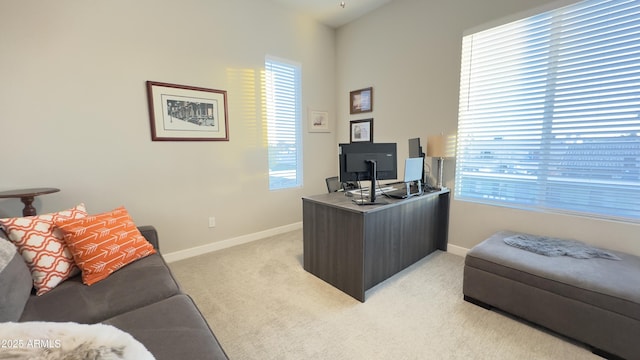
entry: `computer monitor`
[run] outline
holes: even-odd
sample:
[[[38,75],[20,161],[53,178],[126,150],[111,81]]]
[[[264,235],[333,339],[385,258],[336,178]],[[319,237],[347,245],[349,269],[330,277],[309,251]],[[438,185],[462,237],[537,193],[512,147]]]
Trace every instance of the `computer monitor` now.
[[[409,150],[409,157],[412,158],[424,157],[426,155],[422,152],[422,148],[420,144],[420,138],[412,138],[408,140]]]
[[[425,154],[422,150],[422,146],[420,144],[420,138],[412,138],[408,140],[409,156],[411,158],[421,158],[422,160],[421,171],[421,175],[420,179],[423,185],[426,184],[426,175],[424,171],[424,160]]]
[[[375,175],[377,180],[382,180],[397,179],[397,147],[396,143],[352,143],[348,144],[339,144],[340,182],[361,181],[368,181],[372,180],[370,164],[365,160],[375,160],[377,164],[377,170]]]
[[[396,143],[361,143],[339,144],[340,181],[344,183],[352,181],[371,181],[370,199],[370,203],[375,203],[375,188],[377,180],[397,179],[397,147]]]

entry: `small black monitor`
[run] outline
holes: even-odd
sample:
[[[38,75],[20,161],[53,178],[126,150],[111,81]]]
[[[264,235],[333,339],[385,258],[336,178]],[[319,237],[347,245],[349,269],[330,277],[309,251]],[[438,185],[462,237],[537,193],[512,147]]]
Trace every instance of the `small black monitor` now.
[[[421,177],[422,184],[426,184],[426,175],[424,171],[424,161],[425,153],[423,153],[422,147],[420,144],[420,138],[410,138],[408,141],[409,158],[423,158],[422,170],[422,179]]]
[[[375,176],[377,180],[384,180],[397,179],[397,147],[396,143],[362,143],[339,144],[340,182],[367,181],[372,181],[371,167],[369,161],[376,161],[376,172]]]
[[[426,155],[422,152],[422,148],[420,144],[420,138],[412,138],[408,140],[409,150],[409,157],[412,158],[424,157]]]

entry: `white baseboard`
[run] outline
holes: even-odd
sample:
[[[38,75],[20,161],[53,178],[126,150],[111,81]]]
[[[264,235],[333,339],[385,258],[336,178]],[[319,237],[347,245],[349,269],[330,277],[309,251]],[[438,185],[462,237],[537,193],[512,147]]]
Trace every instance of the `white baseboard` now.
[[[450,244],[448,244],[447,247],[447,252],[449,252],[455,255],[465,257],[467,253],[470,249]]]
[[[302,228],[302,222],[292,224],[266,230],[229,239],[187,249],[165,254],[163,254],[165,261],[169,263],[212,252],[251,242],[272,236],[300,229]]]
[[[291,224],[233,238],[216,242],[209,244],[187,249],[165,254],[163,254],[164,259],[169,263],[224,249],[243,244],[263,239],[272,236],[281,234],[292,231],[297,230],[302,228],[302,222],[300,222]],[[464,257],[470,249],[450,244],[447,244],[447,252]]]

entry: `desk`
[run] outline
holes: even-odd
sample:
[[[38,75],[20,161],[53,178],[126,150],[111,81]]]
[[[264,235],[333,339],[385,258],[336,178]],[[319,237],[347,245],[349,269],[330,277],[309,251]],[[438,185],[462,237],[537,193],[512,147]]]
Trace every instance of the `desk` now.
[[[449,189],[443,190],[403,200],[386,199],[390,204],[382,205],[358,206],[341,192],[303,197],[303,233],[304,269],[360,301],[365,302],[365,291],[395,274],[436,250],[446,251],[447,245],[449,214]]]

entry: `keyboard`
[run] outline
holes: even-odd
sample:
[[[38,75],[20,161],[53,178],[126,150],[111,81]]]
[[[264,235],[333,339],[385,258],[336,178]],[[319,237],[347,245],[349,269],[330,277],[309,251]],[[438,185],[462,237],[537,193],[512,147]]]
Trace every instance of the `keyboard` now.
[[[385,195],[389,197],[394,198],[403,199],[408,197],[407,191],[406,188],[401,188],[403,189],[394,189],[389,191],[385,191],[384,194]]]
[[[369,192],[369,188],[365,188],[363,189],[359,189],[351,190],[347,191],[354,195],[358,195],[362,194],[364,196],[368,196],[370,191]],[[376,195],[381,195],[388,192],[393,191],[395,188],[391,186],[388,186],[380,188],[376,188],[375,193],[376,191]]]
[[[389,191],[385,191],[384,195],[391,198],[404,199],[414,196],[424,194],[418,190],[417,186],[411,185],[408,191],[405,183],[398,183],[401,184]],[[421,189],[424,191],[426,189]]]

